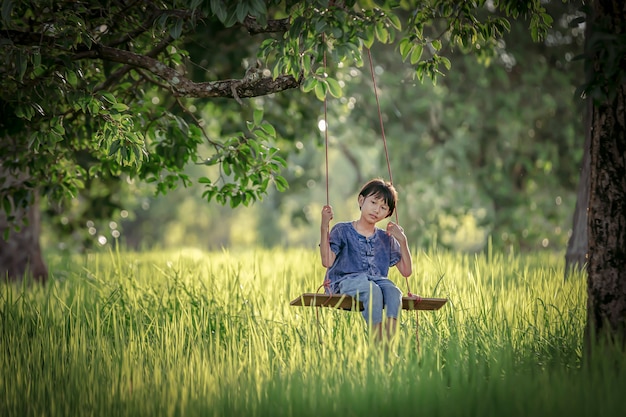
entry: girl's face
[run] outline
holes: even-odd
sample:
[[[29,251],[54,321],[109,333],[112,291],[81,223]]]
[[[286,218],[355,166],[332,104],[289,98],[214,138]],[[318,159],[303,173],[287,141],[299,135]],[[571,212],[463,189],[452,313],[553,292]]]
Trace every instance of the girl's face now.
[[[371,195],[366,197],[359,196],[359,204],[361,208],[361,217],[365,220],[370,222],[375,223],[388,217],[389,213],[389,207],[384,199],[375,195]]]

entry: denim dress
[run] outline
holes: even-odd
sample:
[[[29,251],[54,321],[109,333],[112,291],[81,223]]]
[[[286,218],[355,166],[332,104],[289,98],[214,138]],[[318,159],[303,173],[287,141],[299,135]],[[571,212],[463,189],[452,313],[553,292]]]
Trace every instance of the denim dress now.
[[[377,228],[372,236],[366,237],[358,233],[351,222],[340,222],[333,227],[330,233],[330,248],[336,255],[336,260],[328,270],[328,278],[331,292],[339,293],[339,284],[343,279],[365,274],[371,277],[387,278],[390,267],[395,265],[401,258],[400,246],[396,239],[388,235],[384,230]]]

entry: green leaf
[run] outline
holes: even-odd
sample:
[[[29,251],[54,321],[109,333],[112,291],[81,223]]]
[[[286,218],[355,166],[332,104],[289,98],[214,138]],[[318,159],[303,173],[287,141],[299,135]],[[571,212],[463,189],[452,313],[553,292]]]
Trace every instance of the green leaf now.
[[[11,17],[14,1],[12,0],[3,0],[2,5],[1,14],[3,23],[7,28],[10,27]]]
[[[317,20],[316,24],[315,25],[315,31],[319,34],[323,33],[327,26],[326,22],[323,20]]]
[[[228,27],[232,27],[236,22],[237,24],[237,16],[235,12],[233,12],[229,14],[224,22],[225,27],[230,28]]]
[[[411,64],[414,65],[419,62],[423,52],[423,46],[420,44],[416,44],[411,52],[410,61]]]
[[[330,31],[331,36],[336,39],[340,39],[342,38],[344,33],[342,28],[340,27],[332,27]]]
[[[267,9],[264,1],[260,0],[251,0],[251,7],[254,12],[253,14],[258,17],[261,16],[267,15]]]
[[[282,192],[286,191],[289,187],[287,180],[283,177],[279,175],[275,175],[273,178],[275,184],[278,191]]]
[[[227,17],[227,9],[223,1],[224,0],[211,0],[210,2],[211,10],[217,17],[222,23],[224,23]]]
[[[74,87],[76,87],[78,80],[76,74],[73,72],[75,71],[68,70],[65,74],[65,78],[68,83],[69,84]]]
[[[298,17],[294,19],[289,30],[289,34],[292,39],[297,39],[301,34],[303,26],[305,21],[303,17],[302,16],[298,16]]]
[[[240,195],[232,195],[230,199],[230,207],[233,208],[237,207],[240,204],[241,200],[241,199]]]
[[[375,27],[372,25],[367,26],[364,40],[363,38],[363,43],[366,48],[371,48],[376,38]]]
[[[173,39],[179,39],[182,33],[183,29],[183,23],[184,23],[183,19],[178,19],[175,25],[170,30],[170,35],[171,35]]]
[[[276,136],[276,131],[273,125],[267,122],[263,122],[265,123],[261,124],[261,129],[268,134],[275,138]]]
[[[328,84],[328,88],[330,93],[333,97],[338,98],[342,96],[342,91],[341,87],[339,83],[336,79],[331,78],[327,78],[326,80]]]
[[[322,101],[325,99],[327,90],[327,84],[322,82],[318,82],[315,86],[314,91],[316,95],[317,98]]]
[[[440,56],[440,62],[443,63],[443,64],[447,70],[450,70],[451,68],[451,61],[447,58],[443,56]]]
[[[110,108],[121,113],[127,111],[129,108],[126,104],[122,103],[116,103]]]
[[[32,58],[33,65],[34,69],[37,69],[41,64],[41,55],[39,50],[38,48],[34,50]]]
[[[260,124],[263,118],[263,110],[262,108],[258,108],[254,110],[253,117],[254,123],[257,127]]]
[[[237,3],[236,11],[235,12],[237,21],[241,23],[242,22],[244,21],[248,14],[248,5],[245,3],[241,1]]]
[[[17,58],[18,58],[16,63],[18,71],[18,79],[21,83],[22,82],[27,68],[28,66],[28,58],[26,54],[20,50],[18,50],[17,53]]]
[[[390,14],[386,16],[388,17],[388,18],[393,27],[394,27],[398,30],[402,30],[402,26],[399,17],[395,14]]]
[[[112,142],[110,148],[108,157],[109,156],[111,156],[117,153],[120,148],[121,144],[120,140],[116,140]]]
[[[318,82],[317,78],[313,77],[307,77],[303,83],[301,88],[304,93],[307,93],[313,90],[316,86]]]
[[[287,167],[287,161],[281,157],[277,155],[274,155],[272,159],[283,167]]]
[[[114,95],[108,92],[104,92],[103,94],[102,92],[102,98],[111,104],[116,104],[117,102],[117,101]]]
[[[389,33],[384,24],[382,22],[376,25],[375,26],[375,30],[376,38],[382,43],[387,43],[387,42],[389,38]]]
[[[399,47],[400,53],[403,61],[405,61],[407,58],[413,47],[413,43],[410,39],[406,38],[403,38],[400,42]]]
[[[61,136],[65,134],[65,130],[64,127],[57,116],[51,120],[51,128],[52,132],[57,134]]]
[[[3,198],[2,203],[3,201],[3,208],[6,214],[9,215],[12,211],[12,207],[11,202],[9,198]]]

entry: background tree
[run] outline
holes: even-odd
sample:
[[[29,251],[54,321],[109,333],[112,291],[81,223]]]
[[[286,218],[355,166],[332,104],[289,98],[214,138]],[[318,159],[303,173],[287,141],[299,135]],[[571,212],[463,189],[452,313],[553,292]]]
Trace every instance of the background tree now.
[[[574,91],[582,76],[582,66],[572,59],[582,51],[583,30],[571,21],[582,15],[575,5],[558,2],[547,6],[556,23],[541,43],[533,42],[523,22],[512,21],[510,33],[504,35],[493,55],[483,57],[483,64],[451,47],[441,51],[451,61],[453,70],[438,79],[436,85],[427,83],[414,87],[408,77],[409,65],[398,63],[394,52],[378,46],[373,52],[379,71],[377,75],[387,136],[391,141],[390,149],[395,180],[403,189],[402,195],[411,201],[399,206],[407,231],[413,238],[420,232],[419,241],[426,246],[437,236],[439,244],[462,250],[481,250],[490,234],[497,248],[531,249],[544,247],[561,248],[566,244],[570,209],[574,204],[574,190],[578,180],[578,161],[582,153],[581,142],[582,103],[575,100]],[[358,80],[352,83],[347,75],[345,94],[356,102],[346,124],[351,131],[366,126],[368,133],[356,135],[358,140],[378,149],[382,148],[369,70],[353,68]],[[361,166],[371,166],[371,157],[368,153],[361,162]],[[348,146],[357,148],[357,140],[352,139]],[[367,86],[357,90],[354,84]]]
[[[584,90],[593,104],[591,117],[589,197],[588,216],[588,242],[589,258],[587,267],[588,273],[588,320],[587,333],[589,338],[607,339],[617,343],[623,350],[626,346],[626,49],[626,4],[617,1],[597,0],[591,4],[588,22],[591,26],[585,52],[587,75]]]
[[[328,50],[331,60],[337,63],[349,58],[360,61],[361,45],[371,46],[375,40],[390,42],[401,27],[400,17],[390,12],[395,2],[386,2],[379,10],[366,3],[356,8],[354,2],[296,2],[286,10],[274,9],[283,3],[254,1],[231,4],[220,2],[173,3],[172,8],[160,8],[151,3],[110,2],[105,9],[98,3],[55,2],[51,4],[21,1],[3,3],[2,14],[2,122],[2,176],[6,179],[25,177],[25,181],[3,181],[4,235],[8,238],[11,225],[24,228],[13,233],[13,241],[18,243],[21,232],[31,236],[38,226],[27,222],[21,212],[36,210],[35,201],[38,192],[54,203],[76,195],[93,179],[125,176],[155,183],[160,194],[191,181],[182,170],[189,161],[218,167],[214,177],[201,177],[207,199],[238,206],[258,198],[266,191],[272,177],[281,190],[287,185],[279,173],[285,162],[271,143],[277,132],[256,110],[247,131],[216,139],[184,98],[230,97],[240,102],[242,98],[263,95],[298,87],[305,76],[304,91],[314,91],[319,99],[328,93],[341,95],[339,83],[320,72],[319,64],[323,50]],[[189,46],[198,38],[235,25],[252,33],[282,32],[285,36],[265,39],[260,49],[270,71],[251,65],[241,79],[192,82],[194,59]],[[401,50],[404,59],[410,54],[420,73],[435,76],[440,61],[447,65],[449,61],[434,53],[429,60],[419,61],[423,47],[441,48],[441,40],[430,41],[423,33],[423,25],[440,15],[451,22],[448,27],[453,43],[486,43],[488,35],[499,37],[507,28],[507,21],[498,17],[481,22],[474,17],[475,8],[443,1],[439,4],[422,4],[408,24],[407,41]],[[506,6],[507,13],[528,13],[538,19],[549,17],[538,4],[530,3],[531,9]],[[166,100],[146,99],[155,90],[168,92]],[[200,155],[200,144],[206,144],[212,153]],[[23,253],[38,253],[37,247],[31,244]],[[268,22],[277,13],[291,17]],[[12,256],[6,249],[2,265]],[[23,269],[9,273],[16,276],[27,269]]]
[[[187,98],[227,97],[236,99],[272,93],[299,86],[300,80],[290,75],[269,76],[256,71],[242,72],[240,79],[194,83],[188,77],[193,57],[185,48],[204,35],[202,41],[226,30],[244,30],[246,21],[253,31],[259,28],[250,14],[265,18],[266,6],[258,2],[229,10],[220,2],[205,8],[187,7],[187,1],[162,9],[149,2],[109,2],[105,8],[98,2],[9,2],[2,6],[2,62],[0,139],[3,215],[0,226],[7,241],[3,241],[0,269],[10,276],[21,276],[28,268],[28,259],[39,259],[36,197],[39,192],[57,208],[76,196],[89,184],[127,177],[156,184],[157,192],[162,193],[191,182],[182,169],[189,163],[201,163],[215,167],[211,175],[201,178],[207,198],[234,205],[247,204],[264,193],[272,180],[282,190],[287,185],[278,172],[285,164],[272,142],[276,130],[257,113],[250,120],[247,131],[232,131],[220,136],[219,125],[197,119],[192,106],[200,106]],[[217,14],[231,26],[238,21],[237,28],[226,29]],[[37,278],[47,274],[39,268]],[[279,20],[274,22],[280,28],[285,23]],[[275,30],[270,25],[263,30]]]

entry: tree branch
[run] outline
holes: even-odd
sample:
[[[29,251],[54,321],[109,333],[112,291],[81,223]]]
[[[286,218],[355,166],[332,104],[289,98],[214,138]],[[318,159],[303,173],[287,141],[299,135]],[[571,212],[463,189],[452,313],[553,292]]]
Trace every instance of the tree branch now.
[[[112,74],[102,83],[95,88],[95,91],[106,90],[112,85],[118,82],[126,73],[133,68],[129,65],[125,65],[118,69]],[[146,54],[147,57],[154,58],[164,50],[171,43],[173,39],[171,36],[167,36],[157,45],[151,50]]]
[[[252,16],[247,16],[244,20],[243,25],[248,31],[249,34],[253,35],[263,33],[283,33],[289,30],[290,24],[289,18],[280,19],[274,20],[268,20],[266,26],[262,26],[257,22],[256,18],[250,17]]]
[[[248,98],[266,95],[283,91],[289,89],[298,88],[302,81],[290,75],[283,75],[276,78],[262,76],[262,72],[258,72],[259,77],[245,77],[241,79],[230,79],[207,82],[194,82],[156,59],[131,52],[103,46],[96,46],[92,49],[75,55],[73,59],[101,59],[128,65],[146,70],[165,81],[169,86],[174,95],[183,97],[210,98],[222,97],[227,98]]]
[[[259,71],[255,77],[245,77],[241,79],[230,79],[207,82],[195,82],[151,56],[138,54],[133,52],[101,45],[93,45],[92,48],[75,53],[72,57],[73,60],[90,59],[99,59],[124,64],[131,67],[145,69],[164,81],[175,95],[180,97],[213,98],[221,97],[238,99],[262,96],[300,87],[302,79],[287,75],[282,75],[274,79],[270,76],[263,76],[263,72]],[[8,38],[13,42],[17,44],[54,46],[56,38],[32,33],[8,30],[0,32],[0,38]],[[151,54],[161,50],[169,41],[165,41],[149,53]],[[129,68],[122,68],[119,73],[115,73],[112,77],[118,77]]]

